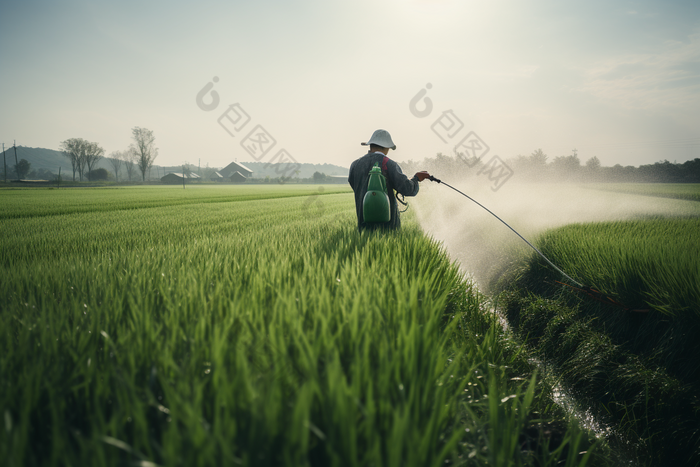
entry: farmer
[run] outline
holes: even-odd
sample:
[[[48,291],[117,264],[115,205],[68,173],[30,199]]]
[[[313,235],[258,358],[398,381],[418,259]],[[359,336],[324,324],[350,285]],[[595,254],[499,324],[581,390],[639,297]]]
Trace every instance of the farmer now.
[[[372,230],[379,228],[390,229],[398,229],[400,225],[399,210],[394,190],[404,196],[415,196],[419,190],[419,182],[431,176],[425,171],[416,173],[411,180],[404,174],[398,164],[387,157],[388,151],[396,148],[389,133],[385,130],[379,129],[374,132],[368,142],[360,144],[369,147],[368,153],[351,164],[348,181],[354,191],[358,228],[360,232],[365,229]],[[363,216],[363,201],[368,188],[369,173],[376,162],[380,165],[382,174],[386,177],[387,192],[390,206],[390,222],[374,223],[365,222]]]

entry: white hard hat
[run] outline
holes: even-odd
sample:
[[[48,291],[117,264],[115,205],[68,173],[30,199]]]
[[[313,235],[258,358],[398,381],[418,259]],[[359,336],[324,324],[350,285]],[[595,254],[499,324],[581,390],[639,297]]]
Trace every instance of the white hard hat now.
[[[384,148],[388,148],[396,150],[396,146],[393,142],[391,136],[388,131],[381,129],[377,129],[372,135],[369,141],[360,144],[365,146],[373,144]]]

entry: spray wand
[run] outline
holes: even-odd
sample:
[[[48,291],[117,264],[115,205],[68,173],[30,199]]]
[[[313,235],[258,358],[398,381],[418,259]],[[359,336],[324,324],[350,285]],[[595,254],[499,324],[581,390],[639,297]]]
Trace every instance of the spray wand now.
[[[461,191],[429,174],[427,179],[445,185],[473,202],[485,210],[501,222],[519,237],[553,268],[575,285],[573,286],[559,281],[555,281],[560,284],[571,288],[575,290],[583,292],[595,300],[600,302],[617,306],[629,311],[640,312],[648,312],[648,309],[632,309],[624,305],[594,288],[589,286],[584,285],[572,278],[553,263],[538,249],[498,216],[487,208],[472,198]]]

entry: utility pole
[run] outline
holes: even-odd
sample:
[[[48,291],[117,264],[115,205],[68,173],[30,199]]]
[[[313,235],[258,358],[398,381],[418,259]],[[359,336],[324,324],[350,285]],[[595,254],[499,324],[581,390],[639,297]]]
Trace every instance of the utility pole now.
[[[4,143],[2,143],[3,145],[3,150],[4,168],[4,181],[6,184],[7,180],[6,161],[6,156],[5,152]]]
[[[182,169],[183,169],[182,173],[183,183],[183,189],[185,189],[185,166],[183,165]]]
[[[201,178],[201,158],[199,158],[198,167],[198,176],[199,174]]]
[[[13,140],[13,145],[16,162],[15,170],[18,172],[18,164],[16,150],[16,140]],[[18,181],[19,181],[19,175],[20,174],[16,173]]]

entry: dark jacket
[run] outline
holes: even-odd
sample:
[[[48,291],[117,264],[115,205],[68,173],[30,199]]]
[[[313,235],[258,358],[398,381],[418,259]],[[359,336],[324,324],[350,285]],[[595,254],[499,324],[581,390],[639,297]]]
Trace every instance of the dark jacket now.
[[[390,203],[391,221],[384,223],[365,223],[363,217],[363,200],[368,188],[369,173],[376,162],[381,168],[385,156],[380,153],[369,153],[354,161],[350,168],[348,181],[354,191],[357,218],[359,230],[368,229],[385,228],[396,229],[400,227],[399,209],[394,191],[406,196],[415,196],[419,190],[419,183],[416,177],[410,179],[404,174],[397,163],[387,158],[386,170],[382,170],[387,182],[387,189]]]

